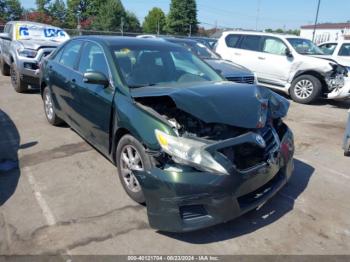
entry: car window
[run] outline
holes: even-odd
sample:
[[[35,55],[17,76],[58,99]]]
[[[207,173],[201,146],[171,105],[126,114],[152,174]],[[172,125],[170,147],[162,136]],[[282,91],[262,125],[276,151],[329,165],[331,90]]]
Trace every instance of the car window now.
[[[264,52],[277,55],[285,55],[286,53],[287,46],[280,40],[276,38],[269,37],[264,39],[263,52]]]
[[[11,23],[8,27],[8,34],[9,34],[11,39],[12,39],[13,33],[13,26]]]
[[[261,46],[261,42],[262,38],[261,36],[253,35],[245,35],[242,40],[240,44],[240,48],[252,51],[260,51],[262,50]]]
[[[334,52],[337,45],[336,43],[326,43],[328,44],[323,44],[318,47],[327,55],[332,55]]]
[[[238,42],[240,38],[240,35],[232,34],[227,36],[226,35],[225,41],[227,46],[233,48],[237,47]]]
[[[113,51],[116,59],[117,65],[127,85],[133,88],[151,85],[174,85],[187,82],[218,81],[222,81],[222,77],[217,74],[214,70],[191,52],[181,47],[169,48],[162,46],[142,47],[144,46],[134,47],[116,47]]]
[[[350,43],[346,43],[348,44],[343,44],[340,50],[338,55],[341,56],[350,56]]]
[[[71,41],[64,47],[62,55],[60,56],[59,63],[66,66],[73,69],[76,64],[79,53],[82,43],[79,41]]]
[[[107,63],[105,58],[103,49],[98,45],[94,43],[88,43],[84,46],[79,64],[79,71],[83,73],[87,72],[96,71],[102,73],[106,76],[108,77],[109,76],[109,72]]]

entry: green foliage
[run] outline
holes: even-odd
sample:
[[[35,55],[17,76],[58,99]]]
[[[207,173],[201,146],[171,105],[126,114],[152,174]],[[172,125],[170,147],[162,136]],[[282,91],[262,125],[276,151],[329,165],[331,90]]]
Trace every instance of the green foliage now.
[[[100,10],[100,6],[104,5],[107,1],[108,0],[67,0],[67,23],[68,27],[72,28],[76,28],[77,26],[78,16],[80,20],[81,21],[90,20],[95,16],[97,16]]]
[[[92,27],[97,30],[110,31],[115,31],[120,30],[121,24],[122,23],[126,26],[126,13],[124,8],[120,0],[107,0],[106,2],[99,7],[99,11],[92,23]]]
[[[295,30],[290,29],[288,30],[284,30],[279,28],[275,30],[268,28],[269,29],[265,29],[265,32],[269,33],[273,33],[286,34],[295,35],[299,36],[300,34],[300,30],[298,29],[293,29]]]
[[[167,18],[167,29],[168,33],[173,34],[180,34],[178,35],[189,34],[191,31],[191,34],[195,34],[198,30],[197,12],[196,1],[194,0],[172,0],[171,2],[169,14]]]
[[[51,0],[36,0],[36,4],[37,8],[36,8],[38,12],[45,13],[45,14],[49,13],[49,8]]]
[[[63,0],[55,0],[54,2],[50,4],[49,9],[49,13],[52,17],[53,19],[53,23],[55,26],[64,27],[65,27],[66,12],[66,8],[65,4]]]
[[[18,20],[21,18],[23,11],[23,9],[19,0],[5,0],[5,9],[4,7],[5,12],[3,14],[6,21]]]
[[[166,21],[166,17],[164,13],[160,8],[155,7],[151,10],[150,10],[143,23],[143,32],[148,33],[157,33],[159,29],[159,31],[160,35],[161,34],[165,32]]]
[[[142,29],[140,25],[140,23],[137,17],[134,13],[127,11],[126,12],[126,21],[125,30],[123,31],[133,32],[137,33],[142,31]]]

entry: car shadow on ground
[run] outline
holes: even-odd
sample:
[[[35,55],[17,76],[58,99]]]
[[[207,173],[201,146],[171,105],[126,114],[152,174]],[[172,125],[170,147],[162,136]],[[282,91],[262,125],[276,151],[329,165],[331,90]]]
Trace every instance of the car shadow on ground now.
[[[20,145],[20,136],[18,131],[14,123],[6,113],[0,109],[0,206],[2,206],[14,193],[17,187],[20,176],[20,170],[18,158],[18,149],[25,149],[33,146],[38,143],[35,141]]]
[[[159,232],[159,233],[178,240],[195,244],[204,244],[221,241],[234,238],[243,235],[251,233],[263,227],[273,223],[292,210],[293,210],[295,201],[306,188],[310,179],[314,172],[314,168],[311,166],[299,160],[295,160],[295,169],[287,185],[276,195],[257,211],[255,210],[248,213],[236,219],[224,224],[222,224],[198,231],[185,233],[175,233]]]

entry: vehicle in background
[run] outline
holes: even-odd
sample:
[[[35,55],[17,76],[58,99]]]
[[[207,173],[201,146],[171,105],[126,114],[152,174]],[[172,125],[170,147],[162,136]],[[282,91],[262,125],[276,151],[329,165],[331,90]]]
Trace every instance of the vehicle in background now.
[[[191,51],[202,59],[215,69],[218,72],[228,80],[239,83],[256,84],[256,78],[255,74],[246,68],[238,64],[234,63],[230,61],[221,59],[222,58],[204,45],[196,41],[183,38],[164,37],[165,40],[174,43],[179,44],[183,46]]]
[[[319,57],[324,54],[316,45],[309,40],[295,36],[281,35],[257,32],[245,32],[229,31],[223,33],[217,44],[216,52],[223,58],[241,64],[256,73],[259,84],[267,87],[282,91],[290,95],[294,101],[301,103],[310,103],[321,97],[332,99],[345,99],[350,97],[350,79],[346,77],[348,72],[346,68],[336,63]]]
[[[61,29],[56,27],[44,24],[25,21],[11,21],[6,24],[4,28],[4,32],[0,34],[1,41],[0,46],[0,70],[3,75],[11,75],[11,82],[15,90],[21,93],[27,91],[30,85],[32,87],[39,87],[39,78],[38,73],[40,60],[51,53],[58,45],[69,39],[69,35]]]
[[[323,51],[324,55],[325,58],[329,58],[346,67],[347,67],[348,71],[350,71],[350,40],[341,40],[343,41],[335,42],[326,42],[319,45],[319,48]]]
[[[214,38],[202,37],[189,37],[188,39],[194,40],[205,45],[209,48],[213,50],[218,40]]]
[[[344,153],[345,156],[350,156],[350,110],[349,108],[348,115],[348,119],[346,128],[344,136],[344,141],[343,145]]]
[[[147,38],[145,39],[150,38],[157,38],[157,36],[155,35],[138,35],[135,37],[140,38]]]
[[[161,230],[178,232],[195,230],[228,221],[262,205],[283,187],[292,174],[294,149],[293,134],[283,120],[287,113],[289,104],[286,99],[263,87],[228,82],[213,69],[191,52],[179,45],[163,41],[126,37],[83,36],[72,39],[59,48],[51,55],[43,60],[41,92],[44,104],[44,109],[48,122],[55,125],[65,122],[69,125],[117,166],[120,180],[127,194],[137,202],[146,204],[150,226]]]

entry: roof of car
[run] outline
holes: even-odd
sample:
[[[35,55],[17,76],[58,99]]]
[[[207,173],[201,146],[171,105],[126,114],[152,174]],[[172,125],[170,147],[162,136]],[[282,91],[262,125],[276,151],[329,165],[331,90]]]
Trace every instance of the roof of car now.
[[[160,38],[142,38],[123,36],[117,36],[95,35],[90,35],[88,36],[79,36],[72,38],[74,39],[91,40],[98,42],[103,43],[110,46],[115,45],[122,45],[124,44],[138,46],[163,46],[174,47],[178,48],[180,46],[179,45],[166,41],[160,41],[159,42]]]
[[[46,26],[55,27],[57,26],[54,26],[47,24],[37,22],[29,21],[24,21],[21,20],[17,21],[10,21],[6,24],[28,24],[40,26],[44,27]]]
[[[197,44],[198,42],[192,39],[181,38],[169,37],[161,37],[164,39],[171,42],[180,42],[192,44]]]
[[[319,45],[330,44],[346,43],[350,43],[350,40],[341,40],[337,41],[329,41],[320,43]]]
[[[300,38],[300,36],[284,34],[272,33],[263,32],[251,31],[227,31],[223,32],[223,35],[226,36],[229,34],[233,34],[252,35],[256,35],[269,36],[285,38]]]

